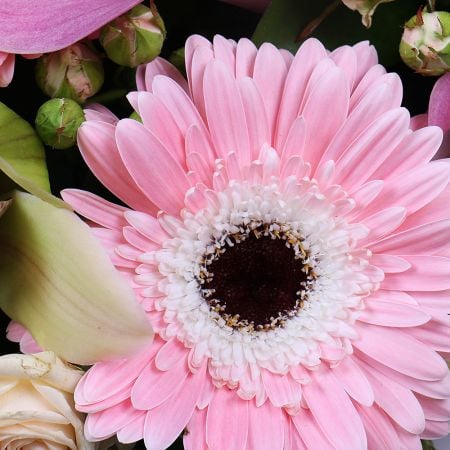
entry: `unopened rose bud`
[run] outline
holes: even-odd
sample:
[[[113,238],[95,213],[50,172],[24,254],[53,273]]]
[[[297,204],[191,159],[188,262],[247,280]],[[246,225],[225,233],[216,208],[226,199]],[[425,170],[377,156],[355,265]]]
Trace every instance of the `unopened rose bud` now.
[[[55,98],[48,101],[39,108],[36,118],[36,129],[43,142],[47,145],[57,149],[64,149],[69,148],[75,145],[77,132],[78,128],[85,119],[82,108],[75,101],[65,98],[57,99]]]
[[[380,4],[395,1],[393,0],[342,0],[345,5],[352,10],[357,10],[361,14],[362,18],[362,22],[368,29],[371,25],[372,21],[372,17],[376,9]]]
[[[89,43],[79,42],[64,49],[43,55],[38,61],[36,68],[36,79],[39,86],[45,93],[51,97],[61,97],[70,98],[82,104],[86,99],[94,95],[102,86],[104,79],[104,74],[102,62],[100,57]]]
[[[166,33],[163,21],[157,12],[155,8],[151,9],[142,5],[138,5],[132,9],[126,14],[119,17],[112,22],[103,27],[101,32],[100,41],[108,57],[119,65],[134,67],[149,62],[158,56],[160,53]]]
[[[438,76],[446,72],[450,71],[450,13],[446,12],[419,12],[406,23],[400,46],[400,54],[404,62],[419,73],[426,75]]]

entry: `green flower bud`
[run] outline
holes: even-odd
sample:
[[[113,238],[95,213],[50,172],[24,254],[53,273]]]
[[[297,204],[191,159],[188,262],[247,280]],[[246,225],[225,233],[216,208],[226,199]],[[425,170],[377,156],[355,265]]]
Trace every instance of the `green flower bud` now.
[[[423,75],[439,76],[446,72],[450,71],[450,12],[420,12],[406,23],[400,46],[400,56],[407,65]]]
[[[102,86],[104,79],[104,73],[101,59],[89,43],[79,42],[57,52],[45,54],[39,59],[36,68],[36,80],[38,85],[45,93],[51,97],[63,97],[72,99],[79,103],[83,103],[88,98],[94,95]]]
[[[130,67],[136,67],[141,64],[149,62],[158,56],[160,53],[166,33],[164,23],[155,8],[149,8],[142,5],[138,5],[125,14],[116,19],[102,28],[100,38],[100,42],[104,48],[107,56],[117,64]]]
[[[35,122],[37,132],[44,143],[47,145],[57,149],[64,149],[69,148],[75,145],[76,141],[77,130],[85,119],[83,111],[79,104],[70,99],[62,98],[55,98],[44,103],[38,110]]]
[[[346,6],[352,10],[357,10],[361,14],[362,18],[362,22],[368,29],[371,25],[372,21],[372,17],[376,9],[380,4],[395,1],[393,0],[343,0],[343,2]]]

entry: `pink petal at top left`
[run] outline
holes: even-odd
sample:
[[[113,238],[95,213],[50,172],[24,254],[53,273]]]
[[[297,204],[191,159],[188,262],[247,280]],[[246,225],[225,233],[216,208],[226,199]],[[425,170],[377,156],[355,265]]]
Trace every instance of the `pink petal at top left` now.
[[[10,53],[20,54],[43,53],[58,50],[68,46],[87,36],[105,24],[127,11],[140,2],[139,0],[97,0],[93,2],[89,0],[61,0],[57,1],[51,0],[3,0],[0,4],[0,50]]]

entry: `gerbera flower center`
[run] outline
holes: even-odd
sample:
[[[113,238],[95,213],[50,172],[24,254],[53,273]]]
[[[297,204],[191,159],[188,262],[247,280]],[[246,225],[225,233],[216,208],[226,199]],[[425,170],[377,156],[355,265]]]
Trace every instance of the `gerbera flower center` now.
[[[303,247],[302,239],[285,226],[274,224],[251,224],[239,227],[239,232],[227,236],[214,246],[215,251],[205,256],[200,277],[202,294],[214,312],[224,319],[227,325],[233,328],[245,328],[259,331],[273,329],[283,325],[287,319],[296,315],[302,307],[316,276],[308,258],[308,254]]]

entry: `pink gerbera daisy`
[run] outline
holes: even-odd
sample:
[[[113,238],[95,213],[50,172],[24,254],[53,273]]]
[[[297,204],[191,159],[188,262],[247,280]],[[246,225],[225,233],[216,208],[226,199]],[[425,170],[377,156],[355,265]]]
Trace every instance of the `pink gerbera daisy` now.
[[[402,87],[396,74],[386,74],[369,43],[341,47],[330,54],[316,39],[306,41],[295,56],[265,43],[258,51],[246,38],[237,43],[217,36],[212,43],[196,35],[186,41],[186,80],[162,58],[138,70],[138,91],[128,97],[144,123],[129,119],[119,120],[103,108],[87,110],[88,119],[79,130],[79,146],[90,168],[105,185],[131,208],[117,206],[91,194],[74,190],[64,191],[64,198],[93,224],[92,231],[105,246],[118,270],[128,279],[158,336],[150,347],[132,358],[95,364],[81,380],[75,395],[78,408],[88,414],[85,430],[89,440],[101,440],[116,433],[121,443],[143,439],[150,450],[165,450],[184,429],[184,446],[191,450],[329,450],[421,450],[420,438],[436,438],[448,434],[450,414],[450,377],[443,357],[449,351],[450,227],[449,161],[430,161],[440,144],[443,132],[435,126],[411,131],[409,113],[401,107]]]

